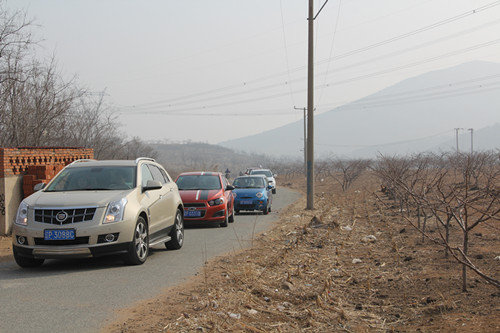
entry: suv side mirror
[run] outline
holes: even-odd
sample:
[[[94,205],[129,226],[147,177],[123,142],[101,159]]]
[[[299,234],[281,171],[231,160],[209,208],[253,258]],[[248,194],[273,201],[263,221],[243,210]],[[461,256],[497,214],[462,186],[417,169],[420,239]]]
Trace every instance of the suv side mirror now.
[[[162,184],[159,181],[155,180],[148,180],[147,183],[147,185],[142,188],[142,191],[145,192],[151,190],[155,190],[160,189],[162,188]]]
[[[227,185],[225,189],[227,191],[231,191],[235,189],[234,186],[231,185]]]
[[[46,185],[46,184],[42,182],[43,183],[39,183],[34,186],[34,191],[36,192],[42,190]]]
[[[273,177],[276,178],[277,176],[277,174],[273,174]]]

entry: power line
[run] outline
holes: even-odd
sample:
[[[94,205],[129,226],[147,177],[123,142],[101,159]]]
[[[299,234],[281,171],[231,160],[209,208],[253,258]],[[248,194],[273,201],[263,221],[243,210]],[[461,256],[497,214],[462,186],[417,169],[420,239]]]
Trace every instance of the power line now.
[[[288,82],[288,87],[290,92],[290,96],[292,104],[295,105],[292,89],[290,74],[290,70],[288,53],[286,37],[285,30],[285,26],[283,12],[282,0],[280,0],[280,10],[282,25],[282,30],[283,40],[285,52],[286,66],[287,70]]]
[[[317,63],[318,64],[340,59],[378,47],[427,31],[431,30],[436,28],[484,11],[500,5],[500,0],[499,0],[477,8],[435,23],[423,27],[373,44],[347,52],[332,58],[323,60]],[[176,101],[209,94],[222,91],[243,87],[249,84],[258,82],[272,78],[287,75],[291,72],[297,71],[305,69],[305,66],[301,66],[294,69],[262,77],[245,82],[237,84],[230,85],[223,87],[186,95],[175,98],[133,105],[127,107],[138,107],[169,103]]]
[[[500,38],[489,42],[477,44],[473,46],[450,52],[437,56],[425,59],[408,64],[394,67],[376,72],[365,74],[350,78],[318,86],[315,88],[318,89],[324,87],[329,87],[353,82],[364,79],[371,78],[393,72],[418,66],[430,62],[478,49],[484,47],[490,46],[500,42]],[[282,97],[288,94],[288,93],[280,93],[264,96],[257,98],[251,98],[234,101],[196,107],[182,108],[171,110],[172,111],[188,111],[218,107],[234,105],[265,100]],[[133,113],[142,112],[146,110],[156,109],[162,106],[157,106],[153,107],[145,107],[138,110],[129,111],[128,113]],[[306,89],[301,89],[300,90],[296,90],[293,92],[301,92]]]
[[[339,0],[339,2],[336,20],[335,22],[332,40],[329,56],[329,60],[327,63],[327,69],[326,69],[323,83],[323,87],[326,83],[328,73],[330,66],[334,48],[335,42],[336,33],[337,33],[338,24],[340,16],[342,0]],[[320,96],[318,100],[318,108],[323,96],[324,91],[324,87],[321,91]]]

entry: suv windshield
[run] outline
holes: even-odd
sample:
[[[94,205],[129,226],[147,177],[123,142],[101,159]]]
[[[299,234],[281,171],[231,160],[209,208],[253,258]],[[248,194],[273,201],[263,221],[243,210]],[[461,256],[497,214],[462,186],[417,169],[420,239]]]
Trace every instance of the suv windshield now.
[[[257,175],[261,174],[266,176],[267,177],[273,177],[273,176],[271,172],[272,171],[266,170],[255,170],[251,171],[252,176],[253,175]]]
[[[67,168],[60,172],[57,176],[44,191],[49,192],[76,191],[105,190],[127,190],[135,187],[136,177],[135,166],[104,166],[102,167],[77,167]]]
[[[177,179],[176,183],[179,190],[212,190],[221,189],[221,184],[218,176],[208,175],[184,175],[186,176],[181,176]]]
[[[241,178],[236,178],[233,182],[233,186],[236,188],[263,188],[267,185],[265,185],[265,181],[263,177],[239,177]]]

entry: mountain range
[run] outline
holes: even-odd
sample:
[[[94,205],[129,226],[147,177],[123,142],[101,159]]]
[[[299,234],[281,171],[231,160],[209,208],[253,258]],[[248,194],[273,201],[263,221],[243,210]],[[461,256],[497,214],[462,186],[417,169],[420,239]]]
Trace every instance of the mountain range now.
[[[473,145],[475,150],[482,150],[500,148],[500,64],[488,62],[474,61],[412,77],[370,95],[315,116],[315,154],[319,157],[335,156],[352,157],[374,157],[379,154],[407,154],[426,151],[446,151],[456,149],[455,128],[459,128],[458,132],[459,150],[470,150],[470,128],[473,128]],[[298,121],[265,132],[219,143],[222,146],[251,153],[260,153],[276,156],[301,156],[303,152],[303,121]]]

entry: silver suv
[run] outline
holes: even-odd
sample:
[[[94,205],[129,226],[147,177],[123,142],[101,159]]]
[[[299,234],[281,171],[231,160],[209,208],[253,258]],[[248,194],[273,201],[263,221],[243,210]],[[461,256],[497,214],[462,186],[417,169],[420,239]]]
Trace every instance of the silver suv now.
[[[78,160],[65,167],[55,178],[46,185],[40,183],[36,192],[22,201],[18,209],[13,229],[13,254],[18,265],[22,267],[32,267],[42,265],[45,259],[95,257],[104,255],[122,253],[127,263],[137,265],[146,262],[150,246],[162,243],[169,249],[178,249],[182,247],[184,238],[183,206],[176,184],[161,165],[148,158],[139,158],[134,161],[110,161]]]
[[[276,174],[274,174],[268,169],[252,169],[249,171],[249,175],[263,175],[267,177],[268,183],[271,187],[273,195],[274,194],[276,194],[276,179],[275,181]]]

